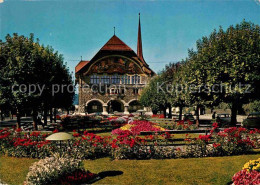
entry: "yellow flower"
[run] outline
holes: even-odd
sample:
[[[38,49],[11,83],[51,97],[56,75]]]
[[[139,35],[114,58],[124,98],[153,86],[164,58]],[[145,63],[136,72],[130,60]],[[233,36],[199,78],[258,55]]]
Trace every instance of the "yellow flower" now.
[[[243,168],[244,169],[245,169],[250,172],[253,170],[259,171],[260,173],[260,158],[256,160],[251,160],[244,165]]]

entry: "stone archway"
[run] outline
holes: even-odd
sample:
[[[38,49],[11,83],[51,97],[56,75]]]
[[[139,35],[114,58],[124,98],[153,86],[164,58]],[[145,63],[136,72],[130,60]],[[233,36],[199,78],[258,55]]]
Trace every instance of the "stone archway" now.
[[[129,108],[128,109],[130,113],[135,112],[138,110],[143,109],[144,108],[139,101],[135,99],[136,100],[134,100],[129,101],[128,105],[129,103]]]
[[[103,111],[103,105],[101,101],[97,100],[93,100],[91,101],[90,101],[87,103],[85,108],[85,112],[90,113],[102,113]]]
[[[112,113],[116,111],[117,112],[124,112],[124,102],[123,102],[119,100],[110,100],[109,102],[108,100],[107,107],[107,111],[108,113]]]

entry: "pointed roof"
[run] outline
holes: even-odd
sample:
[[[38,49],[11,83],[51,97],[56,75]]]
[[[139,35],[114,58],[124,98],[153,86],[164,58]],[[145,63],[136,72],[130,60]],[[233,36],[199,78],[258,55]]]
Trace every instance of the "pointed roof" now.
[[[132,49],[128,46],[121,40],[115,35],[113,35],[109,40],[100,50],[115,51],[132,51]]]
[[[137,55],[144,63],[143,53],[142,48],[142,44],[141,31],[141,27],[140,16],[140,12],[139,14],[139,18],[138,33],[137,48]]]

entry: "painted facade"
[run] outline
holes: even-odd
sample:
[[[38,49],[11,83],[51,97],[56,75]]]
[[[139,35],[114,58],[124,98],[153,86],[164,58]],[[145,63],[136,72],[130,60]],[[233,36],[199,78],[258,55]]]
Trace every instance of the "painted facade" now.
[[[88,113],[99,112],[103,114],[111,113],[116,111],[128,114],[142,108],[138,100],[141,92],[144,87],[155,74],[149,67],[149,66],[145,61],[143,57],[142,46],[140,17],[139,15],[138,39],[137,46],[137,54],[135,52],[114,34],[109,40],[97,53],[90,61],[80,61],[75,69],[76,82],[79,84],[79,112],[84,112]]]

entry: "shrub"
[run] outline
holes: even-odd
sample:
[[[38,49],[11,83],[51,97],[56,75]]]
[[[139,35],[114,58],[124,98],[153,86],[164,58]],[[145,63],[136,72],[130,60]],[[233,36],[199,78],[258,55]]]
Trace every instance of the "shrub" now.
[[[87,180],[90,180],[90,176],[92,178],[95,176],[92,174],[88,175],[88,174],[89,173],[84,170],[82,161],[77,159],[66,156],[59,156],[58,154],[54,154],[54,155],[55,156],[46,158],[34,163],[30,168],[26,178],[26,184],[29,185],[44,185],[59,184],[66,179],[69,179],[70,181],[71,182]],[[75,176],[79,174],[83,174],[85,178],[80,178],[77,176]]]

